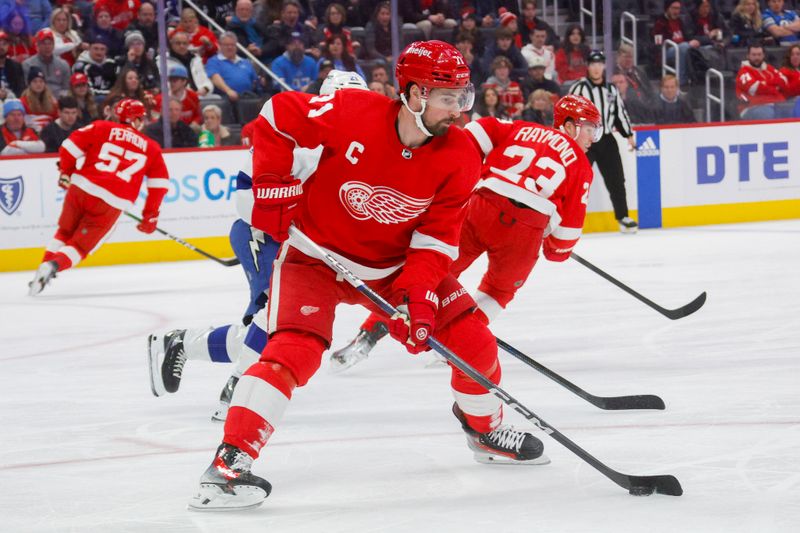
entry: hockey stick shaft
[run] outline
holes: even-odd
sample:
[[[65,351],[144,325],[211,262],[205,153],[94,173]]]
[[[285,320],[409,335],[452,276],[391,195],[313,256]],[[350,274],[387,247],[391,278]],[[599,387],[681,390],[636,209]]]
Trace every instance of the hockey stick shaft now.
[[[520,414],[608,478],[620,486],[629,490],[633,487],[643,488],[665,494],[674,495],[682,495],[682,489],[677,479],[670,475],[646,476],[631,476],[615,471],[594,457],[541,418],[479,372],[431,335],[426,342],[429,346],[493,395]],[[294,226],[290,226],[289,231],[290,236],[301,241],[316,253],[318,257],[380,309],[390,317],[398,311],[388,301],[366,285],[363,281]]]
[[[156,231],[187,248],[226,267],[238,265],[241,262],[235,257],[225,259],[217,257],[166,231],[156,226]],[[142,222],[143,219],[129,212],[125,211],[124,212],[127,216],[138,222]]]
[[[497,345],[508,353],[583,399],[601,409],[610,410],[653,409],[663,410],[666,406],[660,397],[653,395],[638,395],[607,397],[596,396],[586,391],[509,344],[496,336]]]
[[[618,287],[663,315],[672,320],[676,320],[694,313],[704,305],[707,296],[705,292],[701,294],[691,302],[679,308],[673,309],[667,309],[657,304],[602,270],[590,262],[573,252],[570,257],[579,263]]]

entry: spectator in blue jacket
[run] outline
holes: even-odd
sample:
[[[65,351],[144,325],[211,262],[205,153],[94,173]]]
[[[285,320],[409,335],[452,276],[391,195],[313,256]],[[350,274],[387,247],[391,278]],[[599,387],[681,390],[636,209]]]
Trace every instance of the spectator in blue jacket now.
[[[206,63],[206,73],[215,87],[217,92],[227,96],[231,102],[237,102],[242,93],[257,92],[257,75],[250,61],[239,57],[236,52],[237,37],[233,32],[227,31],[220,36],[219,41],[220,52]]]
[[[768,8],[762,14],[764,30],[770,34],[776,41],[782,45],[800,41],[800,16],[792,10],[784,10],[784,0],[767,0]]]
[[[272,62],[271,69],[277,75],[294,90],[305,92],[311,82],[317,78],[318,70],[317,62],[312,58],[305,54],[305,47],[303,37],[299,32],[293,32],[286,46],[286,51]]]

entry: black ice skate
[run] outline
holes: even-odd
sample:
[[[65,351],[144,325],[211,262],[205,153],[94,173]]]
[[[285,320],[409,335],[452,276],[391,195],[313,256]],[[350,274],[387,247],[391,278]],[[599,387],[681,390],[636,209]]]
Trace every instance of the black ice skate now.
[[[29,288],[28,296],[34,296],[40,293],[51,280],[55,278],[59,267],[55,261],[47,261],[40,264],[36,272],[33,280],[28,284]]]
[[[631,218],[626,216],[618,220],[620,228],[621,233],[628,233],[632,234],[638,232],[638,223]]]
[[[236,384],[238,383],[239,377],[231,375],[220,395],[220,405],[210,419],[215,422],[224,422],[226,419],[228,411]]]
[[[368,357],[369,352],[373,349],[377,342],[388,333],[388,327],[382,322],[376,322],[371,330],[360,330],[356,337],[346,346],[334,352],[330,358],[330,373],[339,373],[353,366]]]
[[[251,473],[251,468],[253,460],[247,453],[231,445],[223,443],[218,449],[212,463],[201,477],[198,491],[189,501],[188,506],[190,510],[205,511],[217,511],[242,510],[258,507],[270,494],[272,486],[269,482]]]
[[[514,429],[511,425],[502,425],[490,433],[479,433],[469,426],[460,408],[454,403],[453,412],[456,417],[460,421],[465,432],[469,448],[473,450],[475,460],[480,463],[489,464],[515,464],[538,465],[546,464],[550,462],[549,458],[543,455],[543,443],[530,433]]]
[[[148,339],[148,355],[151,389],[155,396],[161,396],[167,393],[175,393],[179,387],[183,369],[187,358],[184,347],[183,341],[186,330],[173,330],[162,336],[156,335],[150,335]]]

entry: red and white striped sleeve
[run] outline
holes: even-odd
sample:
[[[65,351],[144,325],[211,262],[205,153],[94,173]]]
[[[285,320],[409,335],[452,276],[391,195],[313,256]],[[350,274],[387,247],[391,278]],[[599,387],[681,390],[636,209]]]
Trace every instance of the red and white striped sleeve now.
[[[467,132],[484,158],[498,145],[503,141],[513,127],[513,123],[501,121],[494,117],[483,117],[475,121],[470,122],[464,128]]]

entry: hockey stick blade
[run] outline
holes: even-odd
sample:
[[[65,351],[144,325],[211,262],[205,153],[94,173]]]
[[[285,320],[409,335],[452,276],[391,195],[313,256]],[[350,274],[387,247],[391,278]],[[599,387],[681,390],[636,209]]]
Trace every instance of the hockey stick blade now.
[[[663,410],[666,406],[661,398],[654,395],[639,395],[608,397],[595,396],[586,391],[509,344],[501,339],[496,338],[498,346],[511,355],[590,403],[601,409],[608,410],[623,410],[646,409]]]
[[[593,399],[598,403],[592,402],[603,410],[636,410],[640,409],[661,410],[665,410],[665,403],[661,398],[655,395],[632,395],[628,396],[606,397],[600,397],[594,396]]]
[[[691,302],[679,308],[670,310],[663,307],[649,299],[623,283],[585,259],[573,252],[570,257],[579,263],[597,274],[661,314],[672,320],[676,320],[687,316],[699,310],[704,304],[706,300],[706,291],[701,294]]]
[[[624,483],[617,483],[629,490],[629,494],[639,496],[651,495],[655,492],[661,494],[673,496],[680,496],[684,493],[679,481],[673,475],[656,475],[654,476],[628,476]]]
[[[707,295],[705,291],[691,302],[679,308],[671,310],[661,308],[659,311],[672,320],[676,320],[690,315],[700,309],[706,301]]]
[[[198,248],[190,243],[156,226],[155,230],[165,236],[190,250],[195,252],[224,266],[228,267],[240,264],[239,258],[234,257],[224,259],[215,256]],[[124,211],[125,215],[138,222],[142,222],[141,218],[129,212]]]
[[[618,485],[629,490],[650,490],[665,494],[678,496],[683,492],[674,476],[631,476],[612,469],[589,453],[534,413],[501,388],[475,369],[435,338],[429,335],[426,343],[441,356],[510,408],[515,410],[545,433],[571,451],[579,458]],[[301,241],[314,252],[316,256],[373,303],[377,307],[390,317],[398,312],[392,305],[332,256],[294,226],[289,226],[289,236]],[[634,485],[635,480],[642,485]]]

